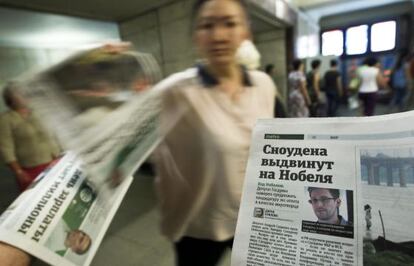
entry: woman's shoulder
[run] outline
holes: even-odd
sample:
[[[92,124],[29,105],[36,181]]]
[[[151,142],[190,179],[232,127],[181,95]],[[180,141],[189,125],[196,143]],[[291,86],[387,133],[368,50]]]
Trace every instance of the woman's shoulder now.
[[[11,110],[7,110],[7,111],[0,113],[0,126],[3,126],[10,125],[10,123],[14,123],[12,121],[16,119],[15,116],[14,112]]]
[[[174,73],[170,75],[158,83],[154,88],[154,89],[161,90],[167,90],[171,89],[175,87],[181,87],[185,85],[191,84],[196,80],[197,74],[197,69],[195,68],[190,68],[183,71]]]
[[[0,114],[0,120],[3,121],[13,119],[14,116],[15,118],[15,112],[11,110],[7,110],[1,113]]]
[[[256,70],[250,70],[248,73],[252,83],[255,87],[257,87],[261,89],[266,89],[270,91],[273,95],[276,91],[276,87],[274,82],[270,76],[264,72]]]

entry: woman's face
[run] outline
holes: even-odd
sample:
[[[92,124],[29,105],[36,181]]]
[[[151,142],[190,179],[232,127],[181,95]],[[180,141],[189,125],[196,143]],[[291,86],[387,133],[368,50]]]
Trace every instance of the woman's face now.
[[[25,108],[27,105],[26,100],[20,94],[16,92],[12,92],[11,96],[11,107],[12,109],[16,109]]]
[[[194,33],[194,40],[197,46],[199,53],[211,64],[230,64],[235,62],[235,54],[242,41],[248,38],[250,33],[248,28],[246,15],[243,10],[241,4],[234,0],[210,0],[203,4],[198,13]]]

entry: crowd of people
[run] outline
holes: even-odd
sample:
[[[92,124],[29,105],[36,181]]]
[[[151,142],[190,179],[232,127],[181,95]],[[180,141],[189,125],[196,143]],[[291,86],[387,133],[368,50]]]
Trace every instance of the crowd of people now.
[[[378,102],[379,95],[385,94],[389,97],[387,112],[391,112],[412,110],[414,97],[412,91],[413,90],[414,68],[414,56],[409,57],[404,53],[397,57],[387,76],[378,59],[374,57],[367,57],[362,62],[352,73],[348,73],[348,77],[344,78],[340,69],[338,60],[334,59],[330,60],[329,68],[323,75],[320,73],[321,61],[317,59],[311,61],[311,70],[305,73],[303,60],[295,59],[292,64],[292,70],[289,74],[288,79],[289,88],[288,101],[288,109],[289,117],[333,117],[338,116],[338,109],[341,103],[346,103],[353,100],[353,94],[356,94],[359,101],[356,105],[360,107],[358,115],[367,116],[371,116],[375,114],[375,108]]]

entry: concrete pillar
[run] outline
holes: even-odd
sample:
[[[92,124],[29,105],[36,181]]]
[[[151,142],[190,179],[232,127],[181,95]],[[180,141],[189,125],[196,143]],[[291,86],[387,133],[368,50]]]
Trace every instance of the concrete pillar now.
[[[404,166],[404,163],[400,163],[399,166],[398,171],[399,175],[400,187],[405,187],[407,186]]]
[[[371,162],[367,162],[368,182],[369,185],[373,185],[374,183],[374,164]]]
[[[373,174],[374,184],[376,185],[380,185],[380,178],[379,174],[380,164],[376,164],[374,165],[373,166]]]
[[[393,173],[392,171],[393,167],[393,163],[391,161],[387,161],[386,168],[386,174],[387,182],[387,186],[393,186]]]

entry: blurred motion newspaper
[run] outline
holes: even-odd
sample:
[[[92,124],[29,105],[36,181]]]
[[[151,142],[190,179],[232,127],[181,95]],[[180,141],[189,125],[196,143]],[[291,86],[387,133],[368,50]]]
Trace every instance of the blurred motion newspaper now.
[[[90,181],[98,188],[115,179],[121,180],[126,177],[131,175],[155,147],[161,139],[156,129],[161,106],[160,91],[152,88],[161,78],[160,70],[152,55],[129,51],[115,51],[102,47],[95,49],[81,52],[50,68],[40,72],[24,76],[18,83],[18,91],[27,102],[36,115],[57,138],[66,150],[74,151],[82,159]]]
[[[108,195],[103,196],[87,181],[79,159],[73,153],[69,152],[54,166],[38,176],[31,186],[18,197],[0,217],[0,240],[9,244],[20,248],[52,265],[72,266],[77,265],[89,265],[93,258],[115,213],[132,181],[132,177],[127,178]]]
[[[397,114],[365,118],[290,119],[259,120],[254,130],[232,256],[232,266],[249,265],[414,265],[414,231],[412,225],[414,218],[414,111]]]

